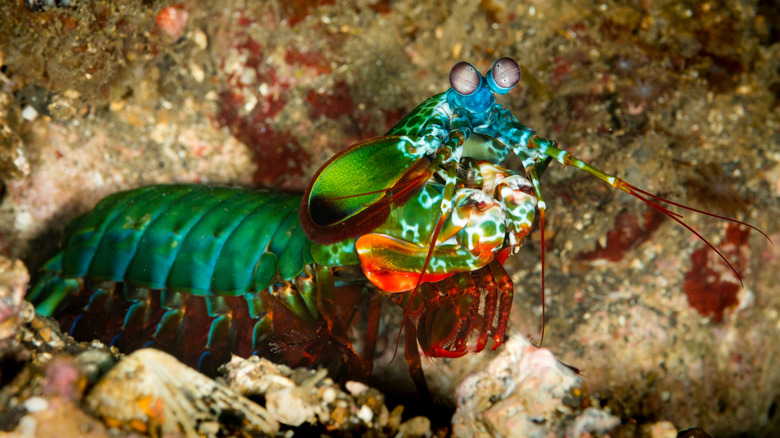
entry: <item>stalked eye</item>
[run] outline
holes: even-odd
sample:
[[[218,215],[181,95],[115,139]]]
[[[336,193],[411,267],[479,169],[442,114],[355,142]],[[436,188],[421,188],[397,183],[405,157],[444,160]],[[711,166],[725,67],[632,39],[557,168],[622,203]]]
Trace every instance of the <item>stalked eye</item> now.
[[[469,95],[475,92],[479,87],[481,83],[481,75],[475,67],[469,63],[464,61],[461,61],[452,68],[450,75],[450,82],[451,86],[454,90],[462,95]]]
[[[505,57],[496,61],[488,74],[488,82],[494,92],[501,94],[505,94],[518,83],[521,77],[521,71],[519,65],[511,58]]]

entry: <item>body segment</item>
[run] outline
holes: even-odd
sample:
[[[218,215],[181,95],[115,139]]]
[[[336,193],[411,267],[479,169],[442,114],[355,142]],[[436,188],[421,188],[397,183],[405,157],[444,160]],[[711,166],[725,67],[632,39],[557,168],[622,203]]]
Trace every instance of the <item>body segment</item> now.
[[[296,286],[314,278],[309,242],[296,219],[300,196],[230,188],[174,185],[146,187],[110,196],[69,226],[63,250],[45,266],[45,276],[31,292],[29,298],[37,304],[38,312],[61,317],[62,328],[73,334],[93,334],[108,343],[117,343],[121,337],[132,338],[131,346],[155,345],[170,349],[192,350],[179,352],[193,365],[198,365],[205,351],[215,352],[222,361],[233,351],[247,355],[264,348],[263,344],[273,332],[274,313],[312,325],[319,319],[316,306],[315,289]]]

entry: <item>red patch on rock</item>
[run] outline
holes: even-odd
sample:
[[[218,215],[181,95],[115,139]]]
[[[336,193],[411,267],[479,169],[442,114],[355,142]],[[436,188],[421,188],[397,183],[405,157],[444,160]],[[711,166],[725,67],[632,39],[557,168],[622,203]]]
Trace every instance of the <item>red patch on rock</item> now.
[[[705,246],[691,253],[692,268],[685,276],[683,288],[688,298],[689,305],[694,308],[703,316],[711,316],[715,322],[722,322],[725,310],[738,304],[737,296],[741,286],[740,282],[733,272],[714,251]],[[732,264],[738,272],[744,269],[746,262],[746,251],[741,250],[747,246],[749,230],[730,223],[727,225],[726,236],[717,247]]]
[[[286,102],[283,98],[268,98],[265,102],[259,103],[245,116],[241,112],[244,102],[243,96],[225,91],[220,94],[220,108],[216,116],[217,122],[221,125],[229,128],[234,136],[253,150],[258,167],[254,177],[255,182],[264,186],[283,186],[290,189],[303,189],[305,185],[304,176],[304,168],[310,164],[310,157],[302,148],[297,139],[290,132],[274,129],[271,124],[272,119],[281,111]]]
[[[337,119],[345,115],[352,123],[342,123],[343,133],[347,144],[352,144],[381,136],[402,119],[407,112],[407,109],[381,110],[381,115],[369,110],[360,110],[353,99],[349,85],[344,81],[338,81],[331,89],[321,92],[310,90],[305,97],[308,105],[310,118],[315,120],[321,117]]]
[[[287,64],[304,66],[314,69],[318,75],[329,74],[332,70],[329,61],[323,55],[321,51],[311,50],[302,51],[294,47],[290,47],[288,46],[285,52],[284,59]]]
[[[227,71],[227,88],[219,94],[219,107],[214,119],[220,126],[227,127],[235,138],[247,145],[253,151],[258,168],[253,178],[256,183],[263,186],[270,186],[292,190],[304,190],[306,182],[304,169],[310,165],[310,158],[289,126],[276,119],[287,103],[288,99],[286,92],[291,85],[286,78],[280,78],[275,70],[267,65],[263,45],[251,38],[242,35],[230,46],[242,56],[234,57],[240,61],[238,65],[223,61],[221,68]],[[323,59],[317,59],[315,54],[296,52],[290,55],[289,62],[299,62],[305,65],[315,64],[321,68],[327,65]],[[261,82],[270,89],[268,93],[257,95],[257,88]],[[246,104],[254,95],[257,99],[252,106]],[[255,74],[246,74],[251,70]]]
[[[348,84],[344,81],[340,81],[335,84],[333,88],[324,93],[319,93],[314,90],[310,90],[307,94],[306,100],[309,106],[309,113],[312,118],[317,118],[322,116],[333,119],[340,117],[342,115],[351,115],[354,111],[356,106],[352,98]]]
[[[389,13],[392,9],[392,5],[390,4],[390,0],[379,0],[367,6],[373,11],[380,14],[384,14]]]
[[[293,26],[304,20],[309,14],[312,8],[323,5],[331,5],[335,3],[335,0],[288,0],[290,1],[281,2],[281,8],[290,25]]]
[[[628,251],[649,239],[658,228],[663,220],[664,214],[653,208],[648,208],[643,216],[644,221],[640,224],[636,215],[623,211],[616,216],[614,220],[614,228],[608,232],[605,247],[598,244],[596,249],[588,252],[581,253],[575,257],[580,260],[589,260],[604,259],[612,261],[618,261],[622,259]]]

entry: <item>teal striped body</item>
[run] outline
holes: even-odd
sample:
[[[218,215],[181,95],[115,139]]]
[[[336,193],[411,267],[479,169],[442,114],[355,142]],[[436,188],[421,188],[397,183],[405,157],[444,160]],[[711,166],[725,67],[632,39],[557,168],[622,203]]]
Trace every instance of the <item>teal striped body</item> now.
[[[75,219],[67,228],[63,251],[45,266],[45,270],[56,272],[63,278],[87,278],[100,281],[127,282],[137,286],[155,289],[167,289],[199,295],[238,295],[267,288],[277,272],[282,279],[289,281],[302,273],[305,264],[312,263],[310,245],[297,220],[297,212],[300,201],[299,196],[232,188],[171,185],[167,186],[150,186],[114,194],[104,199],[91,211]]]
[[[191,365],[203,367],[204,351],[215,355],[218,362],[224,362],[233,353],[247,356],[266,347],[279,350],[279,346],[266,345],[273,336],[278,343],[286,334],[277,333],[281,324],[299,333],[308,331],[312,340],[323,323],[318,312],[316,267],[311,257],[311,243],[302,231],[298,217],[301,196],[235,188],[176,185],[156,185],[114,194],[102,200],[90,211],[72,221],[67,228],[62,250],[43,267],[44,274],[28,295],[38,313],[57,318],[64,330],[81,340],[99,339],[126,352],[145,346],[154,346],[172,352]],[[325,281],[333,288],[333,279],[325,274]]]

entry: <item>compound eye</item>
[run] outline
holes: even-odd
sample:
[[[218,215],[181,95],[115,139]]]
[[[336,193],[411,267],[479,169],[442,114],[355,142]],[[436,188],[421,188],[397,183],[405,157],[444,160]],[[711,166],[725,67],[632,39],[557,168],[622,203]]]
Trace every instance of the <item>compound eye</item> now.
[[[469,95],[475,92],[480,86],[482,78],[479,72],[474,66],[467,62],[461,61],[452,68],[450,75],[450,83],[452,88],[461,95]]]
[[[519,65],[511,58],[505,57],[496,61],[491,69],[489,75],[493,82],[499,89],[495,91],[506,93],[518,83],[521,77],[521,71]]]

